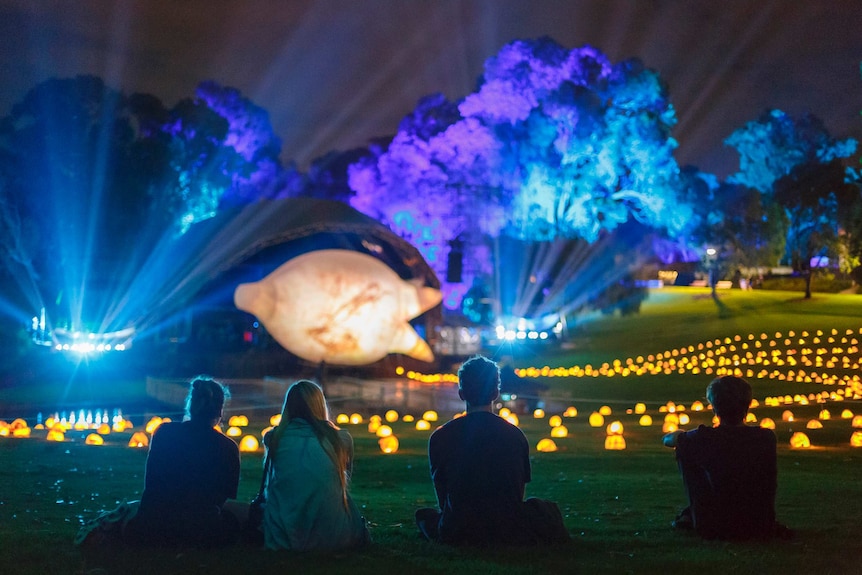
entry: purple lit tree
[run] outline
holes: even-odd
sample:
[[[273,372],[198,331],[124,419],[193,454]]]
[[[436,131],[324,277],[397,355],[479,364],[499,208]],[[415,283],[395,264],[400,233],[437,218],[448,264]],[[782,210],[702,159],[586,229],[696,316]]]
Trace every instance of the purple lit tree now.
[[[384,221],[417,245],[441,277],[446,277],[447,258],[442,257],[452,240],[464,241],[464,283],[444,282],[449,307],[457,305],[457,296],[472,278],[493,272],[488,239],[504,236],[535,242],[573,240],[590,244],[612,232],[630,220],[675,233],[689,218],[690,210],[677,197],[678,167],[672,155],[676,142],[669,136],[676,117],[659,77],[633,59],[613,66],[601,52],[589,47],[567,50],[548,38],[512,42],[485,63],[485,72],[478,90],[455,105],[438,96],[427,98],[404,121],[389,147],[350,168],[350,183],[355,193],[353,206]]]

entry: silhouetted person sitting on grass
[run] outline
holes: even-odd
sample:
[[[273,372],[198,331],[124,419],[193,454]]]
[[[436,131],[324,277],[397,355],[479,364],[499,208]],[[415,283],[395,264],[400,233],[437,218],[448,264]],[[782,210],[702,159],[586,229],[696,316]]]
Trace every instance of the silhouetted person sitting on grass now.
[[[429,441],[429,461],[439,509],[423,508],[416,511],[416,520],[421,532],[427,539],[453,545],[497,546],[512,545],[532,545],[570,541],[557,505],[553,502],[532,498],[524,501],[525,485],[531,478],[528,441],[521,430],[493,413],[492,407],[499,394],[500,374],[497,364],[485,357],[475,356],[464,363],[459,370],[459,395],[466,403],[466,415],[448,422],[433,433]]]
[[[692,528],[702,537],[710,539],[753,539],[792,535],[789,530],[776,522],[775,501],[777,482],[776,451],[776,436],[770,429],[746,426],[744,422],[752,397],[751,387],[745,379],[732,376],[725,376],[712,380],[705,394],[720,422],[717,428],[702,426],[690,431],[676,431],[663,436],[664,445],[675,448],[677,460],[690,505],[680,513],[673,524],[678,528]]]

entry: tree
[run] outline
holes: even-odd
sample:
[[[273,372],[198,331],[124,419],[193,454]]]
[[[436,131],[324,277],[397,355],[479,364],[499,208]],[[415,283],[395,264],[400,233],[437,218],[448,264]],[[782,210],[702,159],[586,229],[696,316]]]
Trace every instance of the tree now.
[[[805,298],[810,300],[812,275],[816,266],[814,258],[836,256],[841,252],[839,248],[843,229],[845,238],[852,237],[852,241],[858,242],[858,228],[851,230],[851,225],[855,224],[862,207],[862,197],[857,187],[845,181],[845,169],[839,161],[834,160],[826,164],[815,162],[797,166],[790,174],[779,179],[775,184],[775,200],[785,211],[788,223],[786,255],[794,270],[802,275],[806,281]]]
[[[811,298],[811,258],[820,255],[835,254],[843,228],[846,243],[858,237],[853,219],[860,209],[851,188],[844,182],[845,172],[839,160],[855,153],[857,143],[854,139],[836,140],[830,135],[821,121],[813,115],[803,115],[797,120],[779,110],[771,110],[736,131],[724,142],[740,153],[740,170],[728,179],[732,183],[738,183],[756,189],[762,194],[761,201],[766,208],[766,215],[775,221],[779,218],[771,206],[774,202],[784,213],[786,234],[785,243],[785,257],[796,272],[804,276],[806,281],[806,298]]]
[[[464,285],[468,285],[474,276],[493,272],[490,248],[481,238],[495,238],[502,234],[525,240],[582,239],[590,244],[633,219],[652,227],[679,229],[688,220],[690,211],[676,196],[678,168],[672,154],[676,144],[669,135],[676,118],[659,77],[634,59],[613,66],[601,52],[589,47],[566,50],[549,39],[511,42],[487,62],[478,90],[455,105],[438,96],[424,99],[404,122],[388,147],[380,150],[374,160],[365,159],[350,168],[350,185],[356,193],[351,204],[387,223],[415,242],[441,277],[445,277],[447,245],[453,240],[464,241]],[[444,282],[444,290],[452,294],[463,287]],[[457,298],[451,298],[450,307],[458,306]]]

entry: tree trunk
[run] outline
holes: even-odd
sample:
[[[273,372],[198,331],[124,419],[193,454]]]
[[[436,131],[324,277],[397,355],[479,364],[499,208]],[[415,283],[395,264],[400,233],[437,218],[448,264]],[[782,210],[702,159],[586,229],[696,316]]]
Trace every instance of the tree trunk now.
[[[809,269],[806,274],[805,279],[805,283],[806,287],[805,292],[805,299],[811,299],[812,295],[811,288],[812,275],[812,271]]]

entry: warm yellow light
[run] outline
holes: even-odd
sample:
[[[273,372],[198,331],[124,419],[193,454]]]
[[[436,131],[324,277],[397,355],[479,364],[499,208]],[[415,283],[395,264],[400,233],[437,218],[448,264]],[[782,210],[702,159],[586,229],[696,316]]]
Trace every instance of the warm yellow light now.
[[[844,419],[851,419],[855,416],[854,415],[852,411],[848,409],[844,409],[841,413],[841,418]]]
[[[507,421],[511,424],[515,426],[519,426],[519,420],[518,416],[514,413],[509,413],[509,415],[504,418]]]
[[[244,415],[235,415],[230,418],[228,424],[230,426],[239,427],[243,427],[248,426],[249,422],[248,417]]]
[[[748,412],[746,415],[745,422],[748,423],[756,423],[757,419],[756,415],[752,412]]]
[[[568,436],[568,431],[567,427],[563,425],[559,425],[551,429],[551,436],[555,438],[562,438]]]
[[[696,412],[703,411],[704,407],[702,402],[698,400],[694,402],[693,402],[691,406],[691,410]]]
[[[103,445],[104,441],[103,437],[97,433],[91,433],[86,436],[85,444],[90,445]]]
[[[562,419],[559,415],[555,415],[550,417],[548,423],[551,428],[556,427],[562,425]]]
[[[827,420],[831,419],[831,413],[826,409],[822,409],[824,410],[821,410],[818,417],[822,420]]]
[[[258,440],[255,436],[251,435],[246,435],[241,438],[239,444],[239,448],[241,452],[255,452],[259,449],[260,445]]]
[[[790,440],[790,444],[792,448],[808,448],[811,446],[810,441],[808,437],[805,433],[800,432],[796,432],[792,434]]]
[[[260,438],[264,438],[266,434],[267,434],[274,429],[274,426],[269,426],[260,431]]]
[[[569,418],[575,417],[578,415],[578,411],[574,406],[570,406],[564,411],[563,416]]]
[[[96,431],[98,434],[103,435],[107,435],[111,433],[111,428],[107,423],[103,423],[101,424],[100,424]]]
[[[678,426],[676,423],[670,422],[664,422],[662,428],[662,432],[665,433],[670,433],[678,430]]]
[[[541,419],[545,417],[545,413],[544,409],[538,408],[533,411],[533,417],[537,419]]]
[[[424,419],[421,419],[416,421],[415,425],[415,429],[417,430],[424,431],[429,430],[431,426],[430,422]]]
[[[384,417],[386,421],[390,423],[397,422],[399,419],[399,413],[395,410],[390,409],[385,412]]]
[[[785,410],[782,414],[782,421],[789,422],[793,422],[794,420],[794,414],[789,410]]]
[[[600,407],[599,412],[600,414],[604,416],[608,416],[612,414],[612,410],[609,406],[605,405],[604,405]]]
[[[760,427],[767,429],[771,429],[774,430],[775,428],[775,424],[773,420],[770,418],[766,417],[760,420]]]
[[[438,414],[436,411],[432,410],[427,410],[429,411],[424,412],[422,418],[422,419],[426,420],[430,422],[434,422],[438,421]]]
[[[690,421],[690,417],[685,413],[680,413],[679,416],[679,425],[683,426],[687,425]]]
[[[862,428],[862,414],[858,414],[860,415],[855,415],[851,421],[851,427],[856,428]]]
[[[380,425],[376,431],[376,435],[379,437],[387,437],[392,435],[393,431],[391,427],[387,425]]]
[[[812,419],[807,422],[806,427],[808,429],[822,429],[823,425],[819,420],[815,419]]]
[[[651,426],[653,422],[652,417],[647,414],[643,414],[639,420],[639,425],[644,427]]]
[[[406,414],[402,417],[402,421],[407,422],[405,423],[410,423],[414,422],[415,418],[412,414]]]
[[[148,447],[149,443],[149,439],[145,432],[140,431],[136,431],[132,436],[129,441],[128,446],[135,448],[143,448]]]
[[[13,437],[23,438],[30,437],[31,433],[31,428],[27,427],[16,427],[18,428],[11,429]]]
[[[157,428],[161,425],[163,421],[161,417],[155,416],[149,420],[145,426],[145,431],[150,434],[153,434]]]
[[[371,418],[368,424],[368,428],[367,428],[369,433],[376,434],[381,426],[381,422],[377,419]]]
[[[225,435],[226,435],[230,437],[239,437],[242,435],[242,431],[239,427],[233,426],[231,426],[226,430]]]
[[[862,447],[862,431],[856,431],[851,434],[850,443],[851,447]]]
[[[680,418],[678,414],[674,413],[669,413],[665,415],[664,420],[665,423],[673,423],[678,425],[680,422]]]
[[[536,447],[537,451],[542,452],[554,452],[558,450],[556,443],[550,438],[542,438],[538,443]]]
[[[349,423],[355,425],[363,423],[363,418],[361,414],[357,413],[352,413],[354,414],[351,414],[349,419]]]
[[[505,407],[503,407],[498,411],[498,415],[503,418],[505,418],[509,415],[511,414],[511,410]]]
[[[589,418],[589,425],[592,427],[601,427],[604,423],[604,418],[602,414],[598,412],[592,412]]]
[[[397,452],[399,447],[399,441],[395,435],[391,435],[379,438],[378,444],[382,452],[386,454],[389,454]]]
[[[606,437],[604,446],[605,450],[626,450],[626,443],[624,437],[621,435],[610,435]]]
[[[63,432],[56,428],[48,431],[46,438],[49,441],[53,441],[60,442],[64,441],[65,437]]]
[[[270,417],[269,422],[270,422],[270,426],[275,427],[279,425],[281,421],[282,417],[280,413],[274,415]],[[337,421],[337,423],[346,423],[350,420],[347,417],[347,421]],[[340,417],[345,414],[342,414],[337,417]]]
[[[347,414],[341,413],[337,415],[336,419],[336,423],[339,424],[346,424],[350,423],[350,418]],[[279,416],[279,423],[280,421],[280,414]]]
[[[607,426],[606,431],[608,435],[622,435],[624,431],[623,424],[619,421],[613,421]]]

